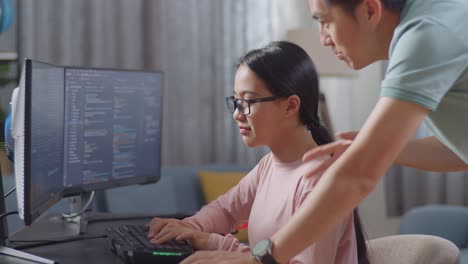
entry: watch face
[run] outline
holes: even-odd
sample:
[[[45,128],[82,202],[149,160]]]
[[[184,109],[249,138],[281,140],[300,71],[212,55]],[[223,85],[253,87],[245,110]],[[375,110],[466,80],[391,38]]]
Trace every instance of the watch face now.
[[[256,256],[263,256],[268,253],[268,248],[269,250],[270,244],[271,242],[267,239],[263,240],[262,240],[257,243],[252,250],[253,255]]]

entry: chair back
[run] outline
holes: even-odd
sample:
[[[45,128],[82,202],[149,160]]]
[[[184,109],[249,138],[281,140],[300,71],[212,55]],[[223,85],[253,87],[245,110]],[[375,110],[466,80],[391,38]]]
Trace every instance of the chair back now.
[[[440,237],[425,235],[396,235],[370,240],[368,242],[369,259],[371,264],[448,264],[459,264],[459,258],[460,259],[458,247],[450,241]]]
[[[468,243],[468,208],[463,206],[443,205],[428,205],[424,206],[413,208],[404,214],[400,219],[399,234],[420,234],[431,235],[441,237],[449,240],[460,248],[465,248]]]

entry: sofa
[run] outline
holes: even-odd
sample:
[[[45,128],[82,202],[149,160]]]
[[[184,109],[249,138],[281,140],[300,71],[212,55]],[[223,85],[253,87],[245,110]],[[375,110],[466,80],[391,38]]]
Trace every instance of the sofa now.
[[[208,164],[209,165],[177,166],[166,166],[161,169],[161,178],[157,183],[144,185],[134,185],[98,191],[95,198],[95,207],[97,212],[110,212],[118,214],[137,214],[171,216],[181,216],[190,215],[198,211],[205,203],[205,199],[199,177],[199,172],[216,172],[221,177],[225,176],[221,182],[227,182],[231,185],[236,184],[228,178],[235,176],[230,172],[239,173],[243,176],[247,172],[252,169],[254,165]],[[54,213],[68,212],[69,208],[67,198],[62,200],[54,206],[47,212]],[[11,232],[17,230],[24,226],[21,222],[17,220],[17,216],[8,216],[8,227]],[[16,194],[14,193],[5,199],[7,211],[17,210],[16,199]],[[4,193],[13,188],[15,183],[13,176],[3,176]],[[209,196],[213,196],[212,192],[205,186],[205,190]],[[224,189],[231,186],[220,186]],[[209,185],[209,181],[205,185]],[[212,187],[220,187],[215,185]]]
[[[228,172],[234,172],[245,173],[251,170],[254,166],[242,165],[226,165],[212,164],[210,165],[180,166],[163,167],[161,173],[161,178],[156,184],[142,185],[135,185],[105,190],[99,200],[100,206],[99,211],[118,213],[141,213],[159,215],[186,214],[192,214],[200,209],[205,203],[203,192],[199,177],[199,172],[204,172],[208,171],[215,172],[220,172],[219,176],[232,177]]]

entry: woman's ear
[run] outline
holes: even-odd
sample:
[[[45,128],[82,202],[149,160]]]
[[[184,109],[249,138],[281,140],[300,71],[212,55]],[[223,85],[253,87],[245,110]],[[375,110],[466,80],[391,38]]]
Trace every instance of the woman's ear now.
[[[296,95],[292,95],[287,98],[287,100],[286,105],[287,103],[286,112],[287,116],[290,116],[296,114],[298,111],[299,113],[300,105],[300,98]]]

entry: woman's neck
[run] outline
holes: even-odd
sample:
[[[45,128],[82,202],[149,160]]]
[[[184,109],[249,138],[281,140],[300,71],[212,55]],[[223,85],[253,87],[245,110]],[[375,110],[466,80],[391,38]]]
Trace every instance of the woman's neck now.
[[[302,159],[303,155],[308,151],[313,148],[317,147],[317,144],[312,137],[311,133],[304,126],[300,126],[293,130],[283,134],[278,137],[275,143],[270,146],[270,148],[275,159],[275,161],[282,163],[287,163],[295,161]]]

